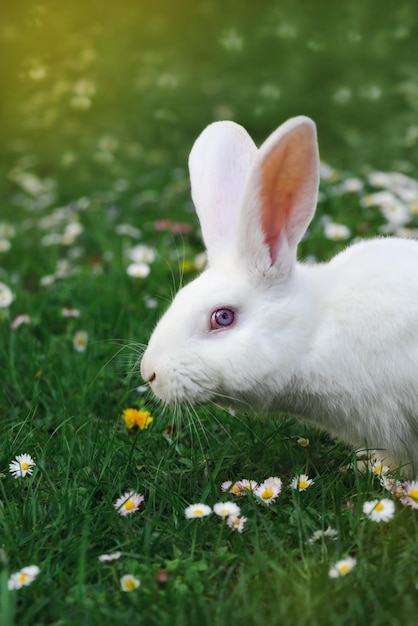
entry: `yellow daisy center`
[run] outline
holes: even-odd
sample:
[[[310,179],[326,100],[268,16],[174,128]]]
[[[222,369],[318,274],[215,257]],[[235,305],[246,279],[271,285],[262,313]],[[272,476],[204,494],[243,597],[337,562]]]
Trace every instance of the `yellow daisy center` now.
[[[341,574],[345,574],[346,573],[350,570],[350,566],[347,564],[343,564],[339,566],[339,571]]]
[[[307,488],[309,483],[305,480],[300,480],[299,484],[299,488],[302,489],[303,489]]]
[[[241,488],[236,485],[234,485],[232,486],[230,491],[233,493],[240,493],[241,489]]]
[[[263,499],[268,499],[272,497],[273,495],[273,490],[270,488],[266,488],[262,493],[261,495]]]
[[[135,508],[135,502],[132,500],[130,499],[126,501],[124,505],[124,508],[128,510],[133,510],[131,509]]]
[[[136,585],[135,586],[135,581],[132,579],[128,579],[125,581],[125,585],[126,589],[131,590],[135,589]]]
[[[30,466],[28,462],[22,462],[21,465],[21,469],[25,471],[29,469]]]
[[[414,499],[417,499],[418,501],[418,489],[412,489],[409,493],[408,495]]]
[[[198,516],[203,516],[203,511],[200,509],[195,509],[194,512],[195,515]]]
[[[380,465],[375,465],[373,469],[374,473],[377,474],[381,472],[382,470],[382,466]]]
[[[18,579],[21,584],[25,583],[28,578],[29,577],[27,573],[21,572],[19,575]]]
[[[377,503],[375,507],[375,511],[381,512],[384,508],[384,506],[382,502],[378,502],[380,503]]]

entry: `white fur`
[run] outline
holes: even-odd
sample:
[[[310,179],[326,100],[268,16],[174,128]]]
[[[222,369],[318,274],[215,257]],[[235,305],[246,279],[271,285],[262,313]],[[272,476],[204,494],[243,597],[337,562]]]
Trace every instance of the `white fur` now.
[[[296,262],[296,248],[314,213],[317,195],[319,163],[314,123],[306,117],[296,117],[281,125],[257,152],[243,129],[227,121],[209,126],[196,141],[190,159],[192,191],[209,256],[209,268],[179,292],[154,331],[141,363],[142,376],[149,382],[155,394],[165,402],[219,402],[262,413],[284,411],[303,417],[354,445],[381,449],[399,464],[411,462],[418,468],[418,243],[406,239],[376,239],[354,244],[325,264],[310,266]],[[210,318],[214,309],[231,307],[237,312],[234,326],[211,331]]]

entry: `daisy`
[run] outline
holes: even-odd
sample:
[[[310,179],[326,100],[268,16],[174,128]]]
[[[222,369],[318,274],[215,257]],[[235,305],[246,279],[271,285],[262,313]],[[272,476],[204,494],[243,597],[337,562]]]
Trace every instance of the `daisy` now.
[[[241,496],[245,494],[242,493],[241,484],[240,480],[232,484],[232,481],[226,481],[221,484],[221,489],[223,492],[227,492],[232,493],[237,496]]]
[[[338,531],[328,526],[329,527],[325,530],[318,530],[314,532],[312,536],[308,541],[311,545],[315,543],[323,538],[328,538],[334,540],[338,539]]]
[[[8,581],[8,590],[15,590],[19,589],[23,586],[29,586],[35,579],[40,572],[40,568],[36,565],[32,565],[23,568],[19,571],[11,575]]]
[[[334,241],[345,240],[351,238],[351,230],[346,226],[342,224],[338,224],[331,222],[326,222],[324,225],[324,234],[326,238]]]
[[[226,481],[221,484],[221,491],[226,492],[232,493],[237,496],[243,496],[250,491],[254,492],[258,485],[256,481],[245,479],[234,482],[230,481]]]
[[[9,251],[11,247],[11,243],[8,239],[0,238],[0,252],[7,252]]]
[[[26,324],[30,324],[31,322],[31,318],[29,315],[25,314],[21,314],[16,317],[15,317],[11,323],[11,328],[14,330],[18,329],[21,325]]]
[[[196,503],[198,504],[193,504],[189,506],[185,509],[185,515],[187,519],[199,518],[207,516],[211,514],[212,510],[210,506],[200,503]]]
[[[402,484],[402,489],[403,495],[401,498],[401,502],[405,505],[418,510],[418,480],[413,481],[408,481]]]
[[[77,309],[65,307],[61,309],[61,315],[66,318],[76,318],[80,317],[81,314],[79,310]]]
[[[131,492],[127,492],[117,499],[114,504],[114,508],[117,509],[119,514],[123,516],[136,512],[139,508],[141,504],[144,500],[144,496],[133,491],[129,491]]]
[[[300,475],[293,478],[290,485],[292,489],[297,489],[300,491],[304,491],[315,482],[311,479],[305,474],[300,474]]]
[[[377,522],[387,522],[391,520],[394,515],[395,510],[395,506],[393,501],[389,499],[382,499],[378,500],[366,501],[363,506],[363,511],[370,520]]]
[[[12,302],[14,298],[13,292],[11,290],[7,285],[1,282],[0,283],[0,308],[7,308]]]
[[[145,263],[131,263],[127,268],[127,274],[132,277],[137,278],[144,278],[148,276],[150,272],[150,266]]]
[[[403,484],[398,480],[382,475],[379,479],[380,484],[388,491],[389,491],[396,497],[401,497],[403,494]]]
[[[347,575],[356,565],[356,559],[351,557],[346,557],[348,558],[337,561],[330,569],[329,572],[329,576],[332,578],[336,578]]]
[[[241,516],[241,517],[232,515],[227,518],[227,524],[231,529],[235,530],[240,533],[242,533],[245,524],[247,520],[247,517],[243,516]]]
[[[141,235],[141,231],[137,228],[129,224],[122,223],[117,225],[115,230],[118,235],[124,236],[128,236],[135,239],[135,238],[139,238]]]
[[[112,562],[119,559],[120,558],[122,554],[120,551],[116,551],[116,552],[108,554],[103,554],[98,556],[98,560],[104,563],[107,562]]]
[[[233,502],[219,502],[214,505],[213,510],[219,517],[226,518],[232,516],[239,516],[240,512],[240,508]]]
[[[10,472],[14,478],[18,478],[23,477],[27,475],[31,475],[33,471],[33,467],[37,465],[29,454],[23,454],[15,457],[15,459],[9,464],[9,468]]]
[[[140,410],[133,408],[128,408],[123,410],[122,416],[127,428],[132,429],[130,428],[138,427],[140,430],[147,429],[152,422],[153,418],[148,410]]]
[[[254,492],[257,487],[258,487],[258,483],[256,481],[252,480],[245,479],[241,479],[238,484],[239,484],[241,492],[241,495],[245,495],[246,492]]]
[[[128,251],[128,255],[130,259],[133,263],[142,264],[140,263],[150,264],[155,260],[156,256],[156,250],[153,248],[143,244],[139,244]]]
[[[382,476],[386,475],[389,471],[389,467],[387,465],[383,465],[380,461],[373,461],[370,466],[370,470],[373,474],[378,476]]]
[[[301,437],[297,439],[297,444],[302,447],[308,447],[310,443],[309,439],[307,438]]]
[[[86,350],[88,341],[88,335],[87,331],[79,331],[74,335],[73,340],[73,345],[74,349],[78,352],[83,352]]]
[[[276,477],[269,477],[254,490],[254,494],[259,498],[266,504],[270,504],[280,495],[282,488],[282,482],[280,478]]]
[[[120,579],[121,590],[125,592],[129,592],[134,590],[140,586],[140,581],[132,575],[128,574],[124,575]]]

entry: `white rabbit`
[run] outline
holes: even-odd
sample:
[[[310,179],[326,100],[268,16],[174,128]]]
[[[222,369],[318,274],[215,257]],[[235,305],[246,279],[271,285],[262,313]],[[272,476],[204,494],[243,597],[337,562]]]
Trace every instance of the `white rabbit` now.
[[[284,122],[258,150],[244,128],[232,122],[216,122],[207,127],[195,142],[189,160],[192,193],[208,254],[208,269],[180,291],[153,332],[141,363],[141,373],[157,397],[167,403],[204,403],[211,401],[263,413],[284,412],[303,417],[356,447],[381,448],[383,456],[398,464],[412,462],[418,470],[418,242],[393,238],[382,238],[356,243],[324,264],[306,265],[296,261],[297,246],[315,213],[319,176],[319,161],[315,124],[303,115]]]

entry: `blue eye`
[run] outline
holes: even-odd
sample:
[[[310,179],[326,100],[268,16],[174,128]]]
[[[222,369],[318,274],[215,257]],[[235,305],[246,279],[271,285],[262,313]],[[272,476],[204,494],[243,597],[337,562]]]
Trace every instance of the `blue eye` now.
[[[221,329],[226,328],[230,326],[234,323],[235,319],[235,311],[230,308],[221,308],[214,311],[211,316],[210,323],[211,330]]]

